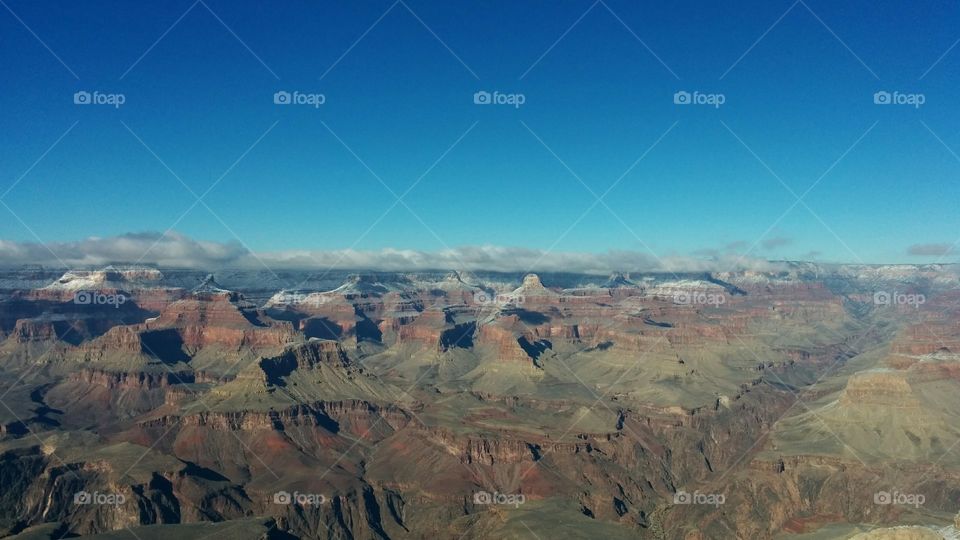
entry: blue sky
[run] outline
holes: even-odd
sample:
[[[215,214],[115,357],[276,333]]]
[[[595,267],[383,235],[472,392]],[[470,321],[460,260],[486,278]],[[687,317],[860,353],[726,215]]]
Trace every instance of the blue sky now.
[[[910,246],[932,244],[920,252],[937,253],[960,237],[957,203],[960,193],[960,112],[956,94],[960,56],[960,7],[954,2],[845,2],[805,1],[638,3],[613,0],[548,2],[304,1],[47,2],[4,0],[0,10],[0,63],[5,83],[0,99],[0,194],[0,240],[58,242],[168,229],[204,241],[241,243],[255,251],[395,248],[425,250],[483,244],[583,252],[618,250],[707,256],[724,250],[764,257],[857,262],[931,262],[942,255],[910,256]],[[324,94],[320,107],[273,104],[275,91]],[[473,104],[475,91],[524,94],[522,106]],[[73,104],[77,91],[124,94],[123,106]],[[923,106],[874,104],[875,91],[923,94]],[[725,96],[722,106],[673,104],[680,90]],[[199,205],[194,198],[214,186]]]

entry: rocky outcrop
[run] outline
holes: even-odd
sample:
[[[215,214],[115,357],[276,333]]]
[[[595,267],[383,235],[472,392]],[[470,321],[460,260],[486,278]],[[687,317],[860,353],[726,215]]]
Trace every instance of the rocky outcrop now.
[[[145,322],[146,329],[177,328],[187,350],[195,351],[208,346],[214,345],[236,350],[246,347],[257,349],[282,346],[296,340],[296,334],[291,323],[284,321],[273,322],[269,324],[261,322],[253,312],[245,313],[241,305],[242,298],[234,293],[197,294],[192,298],[173,303],[156,319]]]
[[[235,271],[204,280],[194,273],[171,288],[172,278],[127,274],[77,275],[43,291],[15,291],[0,301],[1,357],[10,392],[3,400],[20,420],[5,415],[0,443],[0,516],[8,533],[51,522],[60,534],[88,534],[152,524],[246,523],[273,536],[380,538],[512,537],[526,533],[511,528],[528,508],[548,513],[539,525],[547,536],[621,537],[769,539],[783,532],[812,532],[827,522],[896,524],[905,510],[872,501],[877,490],[924,490],[924,516],[952,515],[960,478],[948,449],[956,440],[954,387],[960,383],[957,295],[925,273],[930,309],[884,309],[871,304],[876,282],[864,285],[857,276],[890,274],[859,268],[821,280],[818,269],[785,262],[786,271],[717,274],[578,276],[559,274],[474,276],[370,273],[347,279],[303,279],[310,291],[281,291]],[[81,285],[130,293],[132,307],[77,307],[67,298]],[[77,508],[68,494],[82,489],[125,494],[124,504]],[[478,491],[525,496],[530,508],[485,503],[473,495]],[[721,505],[672,504],[680,491],[726,496]],[[279,492],[325,495],[323,504],[274,503]]]
[[[871,370],[857,373],[850,378],[840,400],[841,405],[848,406],[855,406],[860,405],[919,409],[919,403],[906,379],[904,372],[892,370]]]
[[[260,359],[259,366],[263,373],[264,381],[269,384],[275,384],[295,370],[309,370],[321,365],[326,365],[345,368],[351,366],[351,362],[339,343],[335,341],[317,340],[312,340],[304,344],[287,348],[282,354],[278,356]]]

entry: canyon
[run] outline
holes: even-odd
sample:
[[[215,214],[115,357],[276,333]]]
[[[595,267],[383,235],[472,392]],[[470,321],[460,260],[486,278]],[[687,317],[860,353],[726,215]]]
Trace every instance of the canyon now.
[[[610,276],[554,273],[284,271],[281,275],[245,270],[198,271],[121,265],[83,270],[12,268],[0,272],[0,532],[13,538],[112,537],[181,537],[414,539],[423,538],[635,538],[671,539],[960,538],[960,324],[960,268],[951,265],[879,266],[783,262],[775,272],[618,273]]]

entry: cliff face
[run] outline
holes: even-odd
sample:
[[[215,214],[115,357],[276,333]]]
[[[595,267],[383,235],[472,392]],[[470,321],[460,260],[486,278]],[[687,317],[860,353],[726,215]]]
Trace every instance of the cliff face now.
[[[121,466],[102,459],[91,461],[69,461],[68,466],[58,466],[35,447],[4,454],[0,467],[5,477],[22,491],[17,504],[26,520],[57,521],[78,534],[95,534],[101,531],[123,530],[135,526],[235,520],[254,514],[275,513],[272,529],[297,531],[301,535],[330,531],[365,538],[388,538],[383,526],[387,519],[396,525],[389,509],[403,502],[394,493],[379,491],[367,486],[333,495],[318,506],[276,505],[271,494],[249,493],[222,477],[218,477],[195,467],[168,463],[163,471],[144,475],[124,476]]]
[[[18,319],[11,333],[11,339],[18,343],[54,341],[67,336],[69,331],[76,327],[70,321],[62,320],[57,321],[49,320],[27,319]]]
[[[920,404],[906,378],[904,373],[892,370],[884,370],[882,371],[862,372],[855,375],[850,378],[844,391],[840,398],[840,404],[849,407],[864,405],[869,406],[873,405],[878,406],[919,409]]]
[[[268,379],[281,377],[297,369],[312,369],[320,365],[326,365],[337,366],[346,368],[353,364],[339,342],[315,340],[305,345],[286,349],[280,356],[261,359],[260,366]]]
[[[447,314],[440,310],[431,310],[421,314],[413,315],[408,312],[403,315],[385,320],[380,326],[381,330],[395,333],[398,343],[412,343],[427,348],[442,349],[441,338],[447,329]]]
[[[514,329],[517,320],[514,316],[513,320],[508,319],[505,324],[488,324],[480,327],[477,343],[481,345],[488,345],[495,350],[494,356],[498,361],[507,362],[513,362],[523,365],[531,364],[531,358],[521,346],[519,341],[523,334]]]
[[[59,534],[92,534],[151,524],[178,525],[169,534],[190,536],[188,524],[223,521],[277,538],[522,538],[533,514],[542,537],[667,538],[773,538],[776,534],[810,532],[847,522],[889,525],[954,512],[960,464],[947,450],[960,440],[955,418],[960,412],[960,296],[925,273],[921,284],[928,303],[908,309],[874,304],[875,290],[913,290],[847,269],[822,279],[813,272],[590,276],[570,284],[570,276],[476,276],[361,275],[326,290],[268,291],[227,290],[209,275],[197,286],[171,287],[169,274],[146,271],[77,273],[41,289],[16,291],[0,301],[0,380],[7,410],[0,419],[0,526],[7,533],[50,523]],[[83,289],[129,294],[130,302],[117,307],[75,304],[74,295]],[[874,494],[892,492],[925,496],[922,508],[874,502]],[[111,504],[74,504],[79,492],[114,496]]]
[[[186,349],[193,351],[216,345],[235,350],[239,350],[244,347],[255,349],[281,346],[295,340],[296,334],[291,323],[284,321],[277,321],[266,324],[260,321],[257,314],[253,312],[245,313],[239,304],[241,300],[233,293],[217,293],[197,295],[193,298],[179,301],[169,305],[156,319],[145,322],[145,328],[150,329],[177,328]]]
[[[96,369],[85,369],[70,375],[70,380],[99,385],[109,390],[152,390],[165,388],[176,385],[187,384],[195,382],[195,375],[191,372],[112,372]]]

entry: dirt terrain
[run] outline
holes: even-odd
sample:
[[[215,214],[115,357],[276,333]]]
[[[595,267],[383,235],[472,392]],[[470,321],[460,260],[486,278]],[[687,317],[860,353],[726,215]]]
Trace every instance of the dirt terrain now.
[[[822,266],[784,262],[782,271],[697,274],[535,275],[445,272],[296,275],[297,289],[280,289],[250,272],[203,273],[172,269],[114,267],[85,271],[6,270],[0,278],[0,530],[17,538],[56,538],[79,535],[150,538],[405,538],[898,539],[955,538],[960,482],[960,284],[956,267]]]

